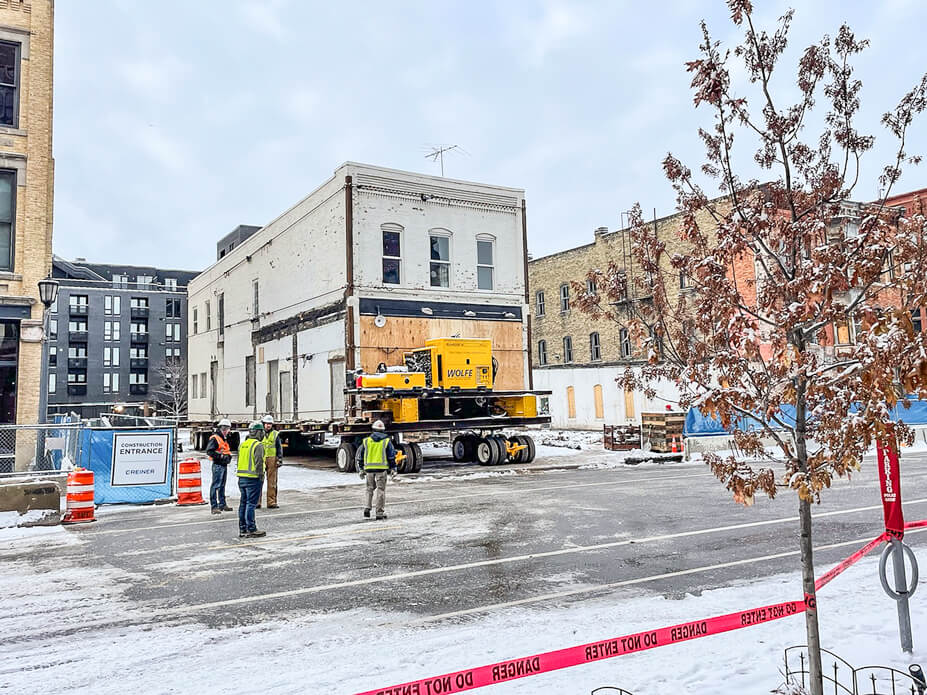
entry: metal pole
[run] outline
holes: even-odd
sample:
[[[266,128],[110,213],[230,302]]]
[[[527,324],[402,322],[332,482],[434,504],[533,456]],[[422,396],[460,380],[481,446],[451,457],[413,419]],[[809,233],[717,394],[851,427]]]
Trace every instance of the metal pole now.
[[[43,307],[43,332],[41,346],[41,362],[39,392],[38,425],[44,425],[47,421],[48,379],[48,344],[49,312],[48,307]],[[45,461],[45,446],[46,432],[43,426],[37,430],[36,445],[36,470],[46,470]]]
[[[891,539],[894,582],[896,592],[900,595],[896,600],[902,651],[909,654],[913,652],[913,645],[908,587],[904,557],[904,548],[902,542],[896,538]]]

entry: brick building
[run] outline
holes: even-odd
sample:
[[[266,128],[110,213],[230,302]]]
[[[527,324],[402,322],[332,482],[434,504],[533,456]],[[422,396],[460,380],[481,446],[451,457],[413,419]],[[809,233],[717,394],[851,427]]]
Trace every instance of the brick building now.
[[[38,281],[49,274],[51,263],[54,165],[52,155],[53,69],[53,0],[0,0],[0,423],[34,423],[38,420],[43,306],[38,298]],[[25,466],[34,453],[28,434],[22,434],[11,451],[12,442],[4,444],[3,459],[14,460],[17,468]]]

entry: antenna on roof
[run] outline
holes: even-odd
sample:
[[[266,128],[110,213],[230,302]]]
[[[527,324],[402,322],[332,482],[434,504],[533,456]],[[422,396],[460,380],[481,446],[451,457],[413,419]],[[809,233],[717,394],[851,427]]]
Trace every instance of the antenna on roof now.
[[[463,148],[456,144],[452,145],[438,145],[429,147],[428,152],[425,156],[435,162],[440,162],[441,174],[442,178],[444,175],[444,153],[449,152],[456,149],[465,154],[467,153]]]

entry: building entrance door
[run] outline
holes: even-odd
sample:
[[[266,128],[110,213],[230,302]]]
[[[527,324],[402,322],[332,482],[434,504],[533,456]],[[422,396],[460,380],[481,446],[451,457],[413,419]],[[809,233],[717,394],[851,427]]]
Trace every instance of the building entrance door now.
[[[293,419],[292,407],[293,395],[291,373],[287,371],[284,371],[279,373],[279,380],[280,384],[279,389],[280,417],[285,420],[289,420]]]

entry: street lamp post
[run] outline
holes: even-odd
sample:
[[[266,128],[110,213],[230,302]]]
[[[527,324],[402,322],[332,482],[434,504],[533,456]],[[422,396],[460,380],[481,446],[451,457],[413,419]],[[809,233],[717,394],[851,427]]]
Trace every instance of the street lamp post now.
[[[41,470],[45,468],[45,437],[46,433],[43,427],[47,420],[48,396],[48,344],[49,310],[56,300],[58,295],[59,283],[50,277],[38,281],[39,297],[43,305],[43,324],[39,397],[40,395],[38,418],[40,427],[38,431],[36,443],[36,467]]]

